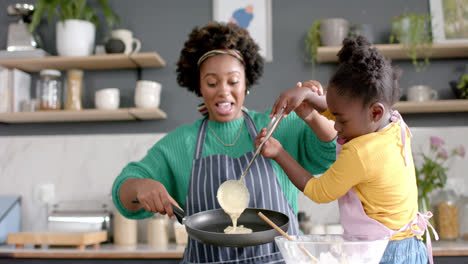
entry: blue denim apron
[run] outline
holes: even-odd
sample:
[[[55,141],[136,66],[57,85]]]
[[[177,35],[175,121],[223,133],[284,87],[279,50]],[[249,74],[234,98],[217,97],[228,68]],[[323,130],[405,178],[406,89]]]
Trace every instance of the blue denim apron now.
[[[223,154],[217,154],[202,158],[204,143],[207,129],[208,119],[206,118],[202,123],[198,133],[190,181],[185,208],[185,212],[189,215],[208,210],[221,208],[217,200],[216,195],[219,185],[228,180],[239,179],[256,151],[251,151],[238,158],[233,158]],[[290,222],[288,235],[299,235],[299,229],[296,215],[282,191],[270,161],[259,154],[245,178],[245,183],[250,193],[250,201],[248,207],[275,210],[288,215]],[[284,263],[282,256],[274,242],[264,244],[256,246],[242,247],[221,247],[203,244],[189,237],[187,247],[184,253],[183,263]],[[244,118],[253,143],[257,135],[256,126],[248,114],[244,112]]]

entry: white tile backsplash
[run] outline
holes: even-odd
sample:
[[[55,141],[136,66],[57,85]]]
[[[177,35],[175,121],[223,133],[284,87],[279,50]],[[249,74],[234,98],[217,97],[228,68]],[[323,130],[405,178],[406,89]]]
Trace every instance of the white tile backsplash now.
[[[46,183],[55,183],[56,200],[83,200],[96,199],[104,201],[109,199],[111,187],[114,179],[128,162],[141,159],[155,142],[164,136],[164,134],[114,134],[110,135],[68,135],[46,136],[6,136],[0,137],[0,194],[18,194],[22,196],[23,215],[22,227],[24,231],[40,230],[44,225],[37,219],[43,219],[45,214],[39,202],[35,202],[34,191],[36,186]],[[449,150],[461,143],[468,149],[468,127],[426,128],[412,128],[413,138],[413,151],[427,150],[429,146],[429,137],[435,135],[444,139]],[[301,194],[299,198],[300,209],[306,211],[313,222],[322,224],[339,222],[336,202],[320,205],[316,204]],[[467,193],[468,185],[464,178],[468,169],[467,156],[465,160],[456,157],[450,165],[448,185],[459,193]]]

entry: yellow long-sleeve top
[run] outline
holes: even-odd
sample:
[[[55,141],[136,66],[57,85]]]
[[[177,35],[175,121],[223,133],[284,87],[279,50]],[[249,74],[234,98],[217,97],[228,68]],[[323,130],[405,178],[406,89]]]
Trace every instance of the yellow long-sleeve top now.
[[[418,210],[416,180],[409,133],[407,131],[406,146],[406,155],[408,155],[409,164],[405,165],[404,150],[401,138],[400,123],[393,123],[382,130],[355,138],[344,144],[334,164],[319,178],[312,178],[305,187],[304,194],[317,203],[328,203],[341,197],[352,187],[361,201],[365,212],[368,216],[378,221],[393,230],[397,230],[415,218]],[[390,240],[399,240],[414,236],[411,230],[397,233]]]

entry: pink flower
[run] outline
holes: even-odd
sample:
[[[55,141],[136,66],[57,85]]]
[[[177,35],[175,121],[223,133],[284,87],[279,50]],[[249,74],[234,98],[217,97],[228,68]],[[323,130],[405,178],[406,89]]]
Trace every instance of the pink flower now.
[[[465,156],[465,149],[463,145],[461,145],[456,148],[456,153],[462,157],[463,159]]]
[[[438,157],[444,159],[442,160],[446,160],[448,157],[447,151],[443,148],[439,148],[438,151],[437,155]]]
[[[431,136],[430,139],[431,143],[431,147],[438,148],[442,147],[441,146],[445,144],[445,142],[440,138],[436,136]]]

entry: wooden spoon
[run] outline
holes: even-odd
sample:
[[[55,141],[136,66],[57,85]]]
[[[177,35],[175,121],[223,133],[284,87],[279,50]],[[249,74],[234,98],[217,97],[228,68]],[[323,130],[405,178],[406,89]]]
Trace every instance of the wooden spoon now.
[[[258,215],[266,222],[272,227],[276,230],[283,236],[289,240],[292,241],[294,241],[295,240],[291,237],[281,229],[273,222],[261,212],[259,212]],[[299,244],[299,247],[315,264],[319,262],[319,260],[310,253],[303,245],[304,244]]]

